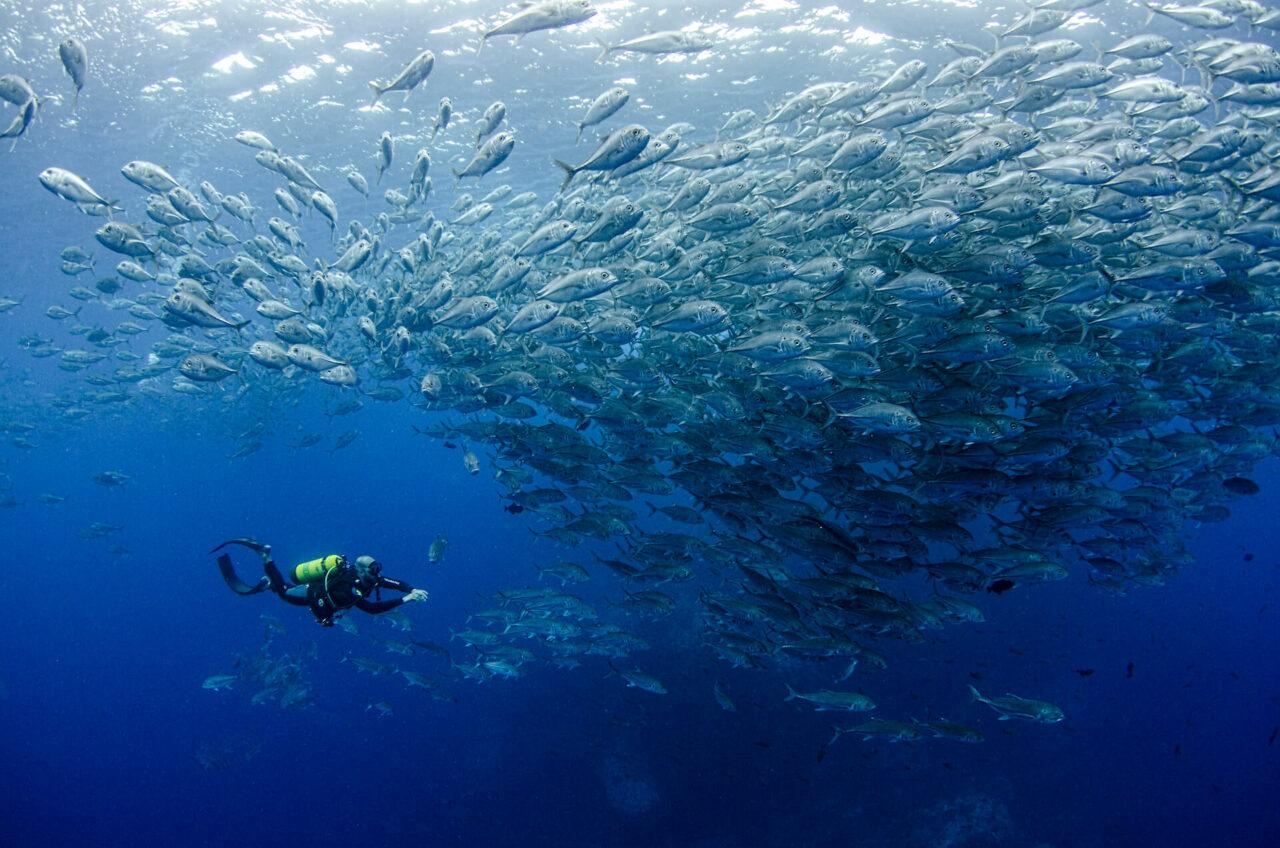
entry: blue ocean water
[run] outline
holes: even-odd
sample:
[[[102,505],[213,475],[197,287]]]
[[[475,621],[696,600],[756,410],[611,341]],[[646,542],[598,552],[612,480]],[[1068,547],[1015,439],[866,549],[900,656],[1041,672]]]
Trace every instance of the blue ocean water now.
[[[1068,580],[979,598],[987,622],[929,632],[924,642],[880,644],[890,666],[866,675],[881,715],[945,718],[983,729],[984,743],[897,744],[831,736],[832,715],[784,700],[786,682],[805,692],[832,685],[828,668],[731,669],[703,647],[696,588],[679,590],[676,613],[655,620],[618,607],[622,589],[603,569],[573,590],[647,640],[642,667],[665,683],[665,696],[628,688],[599,656],[570,671],[532,663],[519,679],[461,680],[449,667],[472,656],[451,636],[500,589],[539,584],[536,565],[615,550],[607,541],[568,551],[530,533],[531,517],[504,512],[491,456],[479,445],[482,473],[469,475],[460,449],[413,432],[439,419],[406,403],[368,401],[357,414],[330,418],[337,390],[317,385],[298,398],[145,396],[69,423],[52,404],[82,380],[18,349],[23,335],[67,336],[44,312],[78,283],[58,272],[58,251],[71,243],[89,247],[99,223],[41,189],[35,174],[54,164],[82,174],[109,197],[137,195],[115,172],[131,158],[161,162],[182,180],[247,191],[265,209],[276,184],[229,135],[252,127],[336,175],[353,162],[370,178],[380,132],[422,132],[446,92],[465,118],[437,161],[435,207],[442,214],[456,193],[442,166],[466,157],[475,116],[494,98],[506,100],[521,142],[501,180],[549,196],[561,177],[548,160],[571,152],[570,133],[586,101],[614,82],[635,87],[634,119],[656,126],[685,120],[703,127],[742,107],[762,111],[810,82],[844,76],[828,28],[863,33],[846,49],[945,62],[941,47],[916,47],[916,39],[980,41],[987,16],[1009,22],[1025,11],[1019,4],[746,4],[600,4],[602,29],[493,40],[477,57],[478,25],[504,13],[499,4],[152,2],[118,4],[7,3],[0,10],[0,71],[23,72],[41,93],[58,93],[20,144],[0,157],[0,229],[8,251],[0,294],[23,302],[0,316],[0,419],[35,424],[22,445],[0,445],[0,468],[13,504],[0,512],[8,566],[0,574],[6,613],[0,617],[0,845],[237,845],[740,846],[1271,846],[1280,841],[1280,664],[1276,657],[1280,596],[1274,461],[1258,468],[1259,496],[1234,501],[1226,522],[1184,528],[1195,560],[1161,585],[1110,594],[1075,572]],[[376,554],[391,575],[429,590],[429,601],[404,608],[411,632],[386,619],[353,616],[360,633],[317,627],[306,610],[227,591],[207,550],[243,534],[270,542],[282,564],[336,552]],[[614,40],[698,20],[730,46],[698,59],[596,63],[592,33]],[[306,701],[293,708],[250,701],[256,689],[243,678],[224,691],[201,688],[211,674],[239,674],[260,650],[277,665],[292,657]],[[408,56],[430,46],[438,67],[405,107],[368,111],[366,79],[390,77]],[[966,682],[991,695],[1011,691],[1060,704],[1067,719],[1057,726],[1004,721],[968,697]],[[74,31],[89,47],[92,73],[73,115],[55,44]],[[1144,22],[1137,5],[1115,3],[1071,36],[1090,44]],[[364,657],[438,678],[435,693],[356,669]],[[424,649],[402,658],[381,643],[412,639],[449,648],[450,660]],[[352,216],[379,209],[343,186],[335,195]],[[264,447],[244,458],[228,458],[258,425]],[[426,549],[438,534],[449,539],[442,561],[428,565]],[[98,302],[84,304],[85,323],[106,322],[111,314]],[[110,489],[90,478],[112,468],[130,478]],[[81,537],[94,521],[120,528],[99,539]],[[731,693],[736,712],[717,706],[712,681]],[[302,226],[317,245],[327,234],[314,217]],[[329,454],[336,438],[355,429],[355,442]],[[324,435],[316,448],[294,447],[309,433]],[[252,557],[236,554],[241,573],[254,575]],[[284,625],[271,637],[265,615]]]

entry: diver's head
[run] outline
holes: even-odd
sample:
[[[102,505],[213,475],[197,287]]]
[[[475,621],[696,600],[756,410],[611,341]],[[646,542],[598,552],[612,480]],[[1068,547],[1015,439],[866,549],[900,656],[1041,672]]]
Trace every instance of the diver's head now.
[[[359,584],[364,592],[370,590],[377,582],[382,570],[382,564],[372,556],[362,555],[355,559],[355,567]]]

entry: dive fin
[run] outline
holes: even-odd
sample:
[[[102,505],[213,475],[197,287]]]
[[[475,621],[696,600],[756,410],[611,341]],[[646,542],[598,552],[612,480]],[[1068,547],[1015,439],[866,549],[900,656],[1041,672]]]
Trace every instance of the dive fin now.
[[[239,579],[234,570],[229,555],[223,554],[218,557],[217,563],[224,580],[232,591],[240,595],[249,595],[256,594],[265,590],[269,584],[268,578],[264,576],[254,585],[250,586]]]
[[[261,554],[270,552],[270,546],[248,537],[237,537],[223,542],[210,550],[209,553],[214,553],[224,548],[229,545],[237,545],[245,547]]]

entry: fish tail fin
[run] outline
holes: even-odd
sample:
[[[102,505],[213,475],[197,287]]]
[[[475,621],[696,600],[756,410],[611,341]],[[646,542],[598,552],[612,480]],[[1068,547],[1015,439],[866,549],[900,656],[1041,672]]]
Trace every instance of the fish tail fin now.
[[[784,700],[785,701],[790,701],[796,699],[800,697],[799,693],[791,687],[789,683],[785,684],[788,694]]]
[[[981,694],[971,683],[968,687],[972,697],[976,701],[981,702],[985,702],[986,699]]]
[[[579,123],[577,131],[575,138],[575,144],[580,143],[581,136],[584,128],[584,124]]]
[[[73,96],[73,104],[72,111],[74,114],[78,105],[78,98],[81,89],[77,88]]]
[[[384,89],[375,81],[370,81],[368,84],[373,93],[373,99],[370,105],[375,105],[379,102],[380,98],[384,92]]]
[[[578,171],[571,165],[559,159],[553,159],[554,164],[566,172],[566,176],[561,185],[558,191],[563,192],[568,186]]]
[[[616,46],[609,45],[607,42],[600,38],[596,38],[595,40],[601,51],[596,61],[601,61],[608,57],[613,52],[617,49]]]

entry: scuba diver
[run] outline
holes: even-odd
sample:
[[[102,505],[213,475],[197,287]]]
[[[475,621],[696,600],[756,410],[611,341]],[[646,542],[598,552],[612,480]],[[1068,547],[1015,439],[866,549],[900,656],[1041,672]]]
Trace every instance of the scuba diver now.
[[[332,627],[335,619],[352,607],[373,615],[389,612],[405,603],[427,599],[427,592],[381,574],[382,564],[369,555],[360,556],[351,564],[344,555],[333,554],[298,564],[291,571],[294,584],[287,583],[272,558],[270,546],[248,538],[237,538],[222,543],[209,551],[213,554],[232,544],[248,548],[261,555],[265,574],[255,585],[242,582],[235,572],[229,555],[223,552],[216,561],[226,584],[239,595],[257,594],[269,588],[288,604],[309,607],[321,626]],[[405,593],[400,597],[381,601],[382,588]]]

